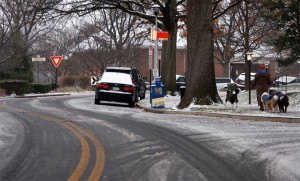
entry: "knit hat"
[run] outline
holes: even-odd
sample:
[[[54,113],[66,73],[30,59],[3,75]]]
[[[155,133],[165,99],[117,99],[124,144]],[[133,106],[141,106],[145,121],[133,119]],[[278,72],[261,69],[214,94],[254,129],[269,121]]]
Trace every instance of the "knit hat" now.
[[[259,66],[258,73],[261,74],[266,73],[265,65],[264,64],[260,64]]]
[[[260,64],[259,67],[258,71],[259,70],[265,70],[265,65],[264,64]]]

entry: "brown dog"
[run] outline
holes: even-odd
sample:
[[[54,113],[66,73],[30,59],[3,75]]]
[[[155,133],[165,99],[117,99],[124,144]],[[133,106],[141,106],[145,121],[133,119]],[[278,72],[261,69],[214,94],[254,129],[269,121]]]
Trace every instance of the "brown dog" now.
[[[270,112],[274,113],[277,107],[278,103],[277,104],[278,98],[278,96],[276,95],[270,95],[266,92],[264,92],[261,97],[261,100],[265,109],[269,112]]]

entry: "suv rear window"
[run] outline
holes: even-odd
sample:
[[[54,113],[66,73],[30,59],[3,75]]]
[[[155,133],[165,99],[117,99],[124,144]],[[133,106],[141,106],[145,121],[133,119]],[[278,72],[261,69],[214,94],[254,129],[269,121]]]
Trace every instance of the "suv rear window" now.
[[[127,67],[107,67],[105,70],[105,72],[114,72],[127,73],[127,74],[131,73],[132,69]]]

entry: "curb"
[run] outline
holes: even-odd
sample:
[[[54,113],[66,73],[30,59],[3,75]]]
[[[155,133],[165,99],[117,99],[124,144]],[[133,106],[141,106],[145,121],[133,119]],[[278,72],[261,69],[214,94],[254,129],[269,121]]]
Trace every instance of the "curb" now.
[[[30,98],[43,97],[58,96],[72,95],[69,93],[58,93],[56,94],[46,94],[32,95],[19,96],[15,96],[15,98]]]
[[[244,115],[234,114],[218,113],[202,112],[198,112],[188,111],[190,112],[182,111],[174,111],[158,109],[149,108],[141,106],[137,104],[138,107],[141,108],[147,112],[157,113],[160,114],[173,114],[186,115],[205,116],[210,117],[225,118],[236,119],[245,120],[264,121],[276,122],[287,123],[300,123],[300,117],[274,117],[260,116]]]

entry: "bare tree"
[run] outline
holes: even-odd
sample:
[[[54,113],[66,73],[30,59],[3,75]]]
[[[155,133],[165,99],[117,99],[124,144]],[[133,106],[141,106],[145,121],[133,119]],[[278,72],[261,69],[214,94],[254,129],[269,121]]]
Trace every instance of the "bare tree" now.
[[[214,36],[214,44],[218,53],[215,58],[223,67],[226,76],[230,76],[229,73],[230,60],[237,54],[243,55],[247,51],[253,51],[257,50],[256,53],[258,54],[261,47],[265,44],[266,38],[270,32],[272,28],[271,22],[264,21],[262,15],[261,10],[260,1],[252,1],[252,4],[241,3],[237,6],[233,8],[227,13],[217,19],[219,20],[215,22]],[[245,67],[245,73],[248,68],[249,67]]]
[[[72,2],[63,4],[63,3],[56,7],[56,10],[63,13],[75,13],[83,15],[102,9],[119,9],[127,13],[137,16],[154,24],[155,22],[155,17],[151,10],[151,8],[154,3],[159,5],[160,9],[160,13],[158,15],[158,25],[159,29],[169,32],[169,37],[168,41],[163,44],[162,71],[162,80],[165,86],[165,90],[173,92],[176,90],[175,82],[176,66],[176,53],[177,31],[177,27],[178,21],[182,19],[184,20],[186,16],[186,7],[185,9],[186,0],[142,0],[135,0],[131,1],[123,0],[98,0],[90,1],[73,1]],[[216,1],[209,1],[210,5],[214,12],[213,16],[216,18],[220,16],[234,5],[239,2],[239,0],[231,1],[224,6],[220,7],[219,4],[224,0],[218,0]]]
[[[139,27],[142,25],[138,17],[130,15],[119,10],[113,9],[109,10],[101,10],[96,13],[90,13],[88,21],[80,25],[73,25],[76,27],[77,35],[74,39],[76,42],[76,50],[71,58],[73,63],[71,64],[74,70],[74,60],[80,64],[83,71],[87,71],[95,75],[102,73],[105,67],[113,65],[136,66],[140,63],[139,59],[136,55],[135,50],[142,45],[143,45],[148,32],[144,29]]]
[[[214,24],[214,43],[215,49],[214,58],[223,68],[224,76],[230,77],[229,73],[230,65],[230,60],[234,57],[238,50],[238,45],[234,44],[237,31],[236,17],[237,11],[236,13],[236,8],[232,8],[229,12],[222,16],[218,18],[218,19]]]
[[[212,5],[210,0],[188,0],[187,3],[188,12],[187,21],[187,65],[187,74],[186,91],[183,98],[178,107],[181,108],[185,108],[188,106],[194,101],[195,104],[206,105],[211,104],[215,102],[222,102],[217,92],[215,81],[214,63],[213,54],[213,36]]]
[[[9,73],[9,71],[17,72],[19,71],[27,75],[27,77],[19,77],[30,80],[32,79],[31,72],[31,58],[30,51],[31,47],[35,42],[37,37],[45,33],[49,30],[49,26],[46,26],[46,22],[51,15],[46,11],[41,11],[41,7],[50,5],[48,3],[57,3],[49,0],[41,1],[10,0],[3,0],[0,4],[0,10],[3,16],[2,19],[2,24],[2,34],[1,45],[0,49],[1,51],[1,67],[3,73],[3,69],[7,69]],[[52,23],[50,27],[53,27]]]
[[[245,64],[245,70],[246,78],[245,85],[250,85],[249,84],[249,66],[252,66],[248,62],[245,55],[248,52],[252,52],[261,48],[262,45],[266,45],[266,40],[272,30],[273,25],[269,22],[264,20],[262,16],[261,1],[257,0],[255,1],[246,1],[240,4],[236,7],[237,9],[236,22],[235,22],[237,30],[234,39],[236,41],[232,42],[237,46],[236,53],[240,53],[243,56]],[[260,51],[256,51],[257,54]],[[248,86],[245,88],[248,89]]]

